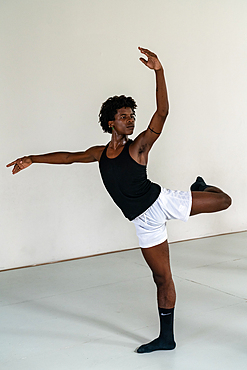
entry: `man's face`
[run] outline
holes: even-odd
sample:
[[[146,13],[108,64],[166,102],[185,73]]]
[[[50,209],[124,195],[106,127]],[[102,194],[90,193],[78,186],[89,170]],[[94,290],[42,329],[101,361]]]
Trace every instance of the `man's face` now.
[[[124,107],[119,109],[118,108],[114,121],[111,121],[112,125],[113,126],[115,131],[119,134],[127,135],[131,135],[133,133],[135,125],[135,115],[133,111],[130,107]]]

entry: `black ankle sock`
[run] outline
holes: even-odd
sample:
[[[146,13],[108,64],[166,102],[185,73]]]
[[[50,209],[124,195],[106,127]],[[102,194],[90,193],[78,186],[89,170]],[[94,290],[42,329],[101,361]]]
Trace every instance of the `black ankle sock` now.
[[[198,176],[195,182],[191,185],[190,190],[193,191],[203,191],[208,187],[212,186],[211,185],[207,185],[202,177]]]
[[[148,343],[141,346],[137,349],[137,353],[149,353],[158,350],[171,350],[175,348],[176,344],[174,340],[173,328],[174,316],[174,308],[170,309],[159,308],[160,326],[160,333],[159,337]]]

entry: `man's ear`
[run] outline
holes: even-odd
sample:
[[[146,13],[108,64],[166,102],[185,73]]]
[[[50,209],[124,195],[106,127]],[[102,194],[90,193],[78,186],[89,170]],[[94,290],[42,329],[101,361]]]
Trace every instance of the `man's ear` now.
[[[108,121],[108,126],[111,127],[113,126],[114,121]]]

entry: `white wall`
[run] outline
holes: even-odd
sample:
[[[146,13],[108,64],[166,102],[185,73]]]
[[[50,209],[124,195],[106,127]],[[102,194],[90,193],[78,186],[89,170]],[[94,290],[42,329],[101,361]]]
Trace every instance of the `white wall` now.
[[[243,0],[152,0],[98,0],[0,1],[1,52],[0,57],[1,87],[0,134],[1,154],[0,269],[29,265],[136,247],[138,243],[133,225],[125,220],[102,186],[97,164],[62,166],[36,165],[13,177],[5,165],[19,156],[61,150],[76,151],[83,150],[94,144],[103,144],[109,141],[109,135],[102,133],[97,121],[101,103],[110,96],[123,93],[134,97],[138,104],[136,135],[146,127],[155,108],[154,74],[139,62],[138,45],[149,48],[158,54],[165,68],[170,100],[170,113],[163,135],[152,150],[149,166],[150,178],[168,188],[187,190],[198,174],[204,176],[207,182],[221,187],[233,197],[233,204],[230,210],[219,214],[198,216],[185,223],[173,221],[169,224],[169,240],[174,241],[242,230],[247,230],[247,181],[246,168],[247,106],[246,102],[247,84],[247,2]]]

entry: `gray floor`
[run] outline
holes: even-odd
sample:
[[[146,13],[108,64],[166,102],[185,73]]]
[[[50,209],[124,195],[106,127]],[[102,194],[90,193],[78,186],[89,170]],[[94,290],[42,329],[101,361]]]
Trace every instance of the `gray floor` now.
[[[158,333],[158,324],[155,291],[150,272],[143,259],[139,250],[117,253],[50,265],[9,271],[0,273],[0,320],[1,324],[0,369],[17,370],[57,370],[97,369],[104,370],[160,369],[195,370],[209,370],[247,369],[247,284],[246,280],[247,262],[247,232],[172,244],[171,249],[172,266],[177,292],[177,298],[175,328],[177,347],[174,351],[140,355],[133,352],[137,346],[154,338]]]

